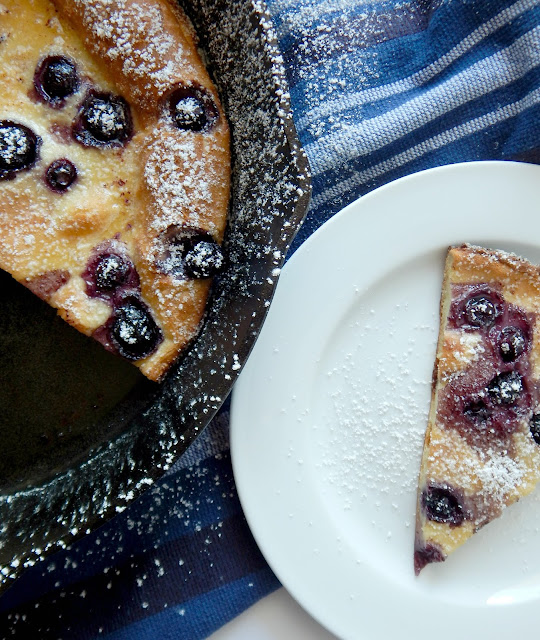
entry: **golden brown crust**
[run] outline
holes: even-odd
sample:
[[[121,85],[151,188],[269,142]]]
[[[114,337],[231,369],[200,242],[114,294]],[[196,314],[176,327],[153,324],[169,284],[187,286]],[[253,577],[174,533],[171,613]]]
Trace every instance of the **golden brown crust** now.
[[[151,308],[164,339],[155,353],[134,363],[151,379],[159,380],[175,357],[200,329],[211,281],[180,278],[162,271],[155,263],[163,249],[162,239],[169,228],[185,225],[207,232],[218,244],[222,241],[226,222],[230,185],[229,129],[215,89],[197,51],[193,29],[180,9],[167,0],[35,0],[31,2],[2,1],[5,40],[0,46],[0,79],[6,88],[0,98],[0,120],[13,120],[33,129],[42,141],[39,160],[30,171],[20,173],[15,180],[0,181],[0,266],[26,285],[52,280],[51,274],[68,272],[66,283],[47,292],[47,299],[72,326],[89,335],[105,323],[112,310],[104,301],[87,296],[82,276],[94,248],[114,238],[123,243],[139,275],[142,300]],[[134,137],[121,148],[89,148],[74,142],[70,130],[86,90],[93,88],[123,96],[130,105],[134,127]],[[52,109],[32,96],[33,70],[47,55],[65,55],[75,60],[83,82],[78,94],[67,99],[62,109]],[[184,131],[173,124],[167,100],[178,87],[194,87],[207,92],[217,113],[212,127],[202,131]],[[47,164],[59,157],[69,157],[81,171],[76,187],[59,197],[46,189],[42,177]],[[13,77],[22,80],[14,86]],[[19,25],[28,25],[23,33]]]
[[[194,33],[181,9],[167,0],[52,0],[61,15],[67,17],[84,42],[88,50],[98,59],[102,59],[109,68],[121,92],[131,103],[149,114],[150,119],[154,119],[156,106],[160,104],[163,97],[177,83],[191,84],[197,83],[210,90],[217,102],[217,94],[197,51]]]
[[[522,308],[535,312],[539,309],[540,283],[540,269],[536,266],[513,254],[501,251],[492,251],[471,245],[464,245],[450,249],[449,253],[452,257],[452,283],[499,282],[506,300],[513,301]]]

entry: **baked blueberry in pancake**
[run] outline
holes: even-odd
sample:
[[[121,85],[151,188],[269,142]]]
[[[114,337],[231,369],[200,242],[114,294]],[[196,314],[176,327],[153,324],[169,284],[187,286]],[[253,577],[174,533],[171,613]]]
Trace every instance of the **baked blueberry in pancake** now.
[[[201,60],[191,24],[173,0],[1,0],[0,13],[0,267],[52,305],[65,320],[80,331],[99,340],[107,349],[133,362],[151,380],[160,380],[172,362],[200,329],[213,276],[223,268],[222,240],[226,223],[230,185],[229,130],[217,92]]]

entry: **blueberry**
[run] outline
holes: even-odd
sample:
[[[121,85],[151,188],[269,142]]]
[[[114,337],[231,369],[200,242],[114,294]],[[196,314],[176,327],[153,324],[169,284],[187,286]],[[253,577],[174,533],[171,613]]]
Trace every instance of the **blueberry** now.
[[[500,405],[511,405],[515,403],[523,391],[523,383],[522,378],[518,372],[514,371],[510,371],[501,373],[494,377],[488,386],[487,390],[490,397],[495,404]]]
[[[63,158],[55,161],[46,169],[45,180],[50,189],[56,192],[61,193],[65,191],[74,183],[77,178],[78,173],[74,164],[67,159]]]
[[[71,60],[63,56],[50,56],[43,61],[36,70],[34,77],[34,86],[39,95],[53,106],[61,106],[65,98],[75,93],[79,87],[79,79],[75,65]]]
[[[447,487],[428,486],[424,491],[421,498],[421,503],[426,513],[427,519],[437,522],[450,524],[456,526],[460,525],[465,518],[463,508],[455,494]]]
[[[531,419],[529,424],[530,432],[535,442],[540,445],[540,414],[537,413],[532,415]]]
[[[95,284],[98,291],[105,292],[112,291],[116,289],[127,281],[130,271],[133,267],[131,261],[117,254],[111,253],[107,253],[99,256],[95,269]]]
[[[490,412],[488,408],[483,400],[476,400],[466,405],[463,412],[466,417],[472,422],[478,426],[482,426],[486,423],[490,416]]]
[[[30,168],[37,160],[41,139],[37,136],[27,127],[23,125],[9,121],[0,121],[0,179],[10,179],[14,178],[16,173]]]
[[[108,146],[121,146],[133,136],[133,126],[130,108],[128,104],[122,97],[107,93],[101,93],[91,90],[87,95],[80,108],[78,116],[73,126],[73,134],[76,140],[85,146],[95,147]]]
[[[527,338],[523,330],[517,327],[509,326],[502,329],[499,345],[499,352],[504,362],[511,362],[515,360],[524,353],[527,347]]]
[[[224,257],[220,246],[208,233],[198,228],[187,226],[172,225],[162,235],[163,251],[157,263],[159,269],[178,278],[209,278],[221,271],[224,266]]]
[[[219,116],[218,110],[212,98],[206,90],[199,86],[193,86],[189,87],[179,87],[174,90],[169,99],[169,109],[170,115],[174,123],[179,129],[197,132],[208,130],[214,125]]]
[[[186,96],[176,102],[174,106],[173,118],[178,128],[199,131],[203,129],[207,122],[204,104],[194,96]]]
[[[118,240],[108,240],[95,247],[81,276],[86,284],[86,294],[91,297],[99,297],[108,301],[112,304],[118,296],[125,295],[126,291],[138,290],[140,286],[140,280],[136,269],[128,254],[126,245]]]
[[[465,303],[465,317],[467,321],[471,326],[479,328],[488,328],[493,325],[499,313],[496,305],[490,297],[484,294],[480,294],[472,297]]]
[[[114,310],[110,326],[110,334],[113,342],[117,348],[120,355],[131,360],[138,360],[146,357],[155,351],[163,338],[161,331],[146,305],[137,296],[130,296],[123,299],[121,303]]]
[[[188,251],[185,256],[185,268],[188,275],[194,278],[208,278],[213,276],[220,272],[224,265],[224,257],[221,248],[216,242],[209,240],[198,240]]]

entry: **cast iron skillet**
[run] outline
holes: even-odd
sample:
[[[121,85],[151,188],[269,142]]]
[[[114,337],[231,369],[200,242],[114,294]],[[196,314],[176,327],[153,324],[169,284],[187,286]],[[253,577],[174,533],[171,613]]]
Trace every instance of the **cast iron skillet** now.
[[[185,7],[197,30],[233,132],[233,183],[230,218],[224,243],[229,265],[214,285],[203,330],[160,385],[145,381],[135,368],[119,360],[60,320],[53,311],[5,273],[0,272],[0,432],[3,444],[0,459],[0,593],[25,569],[56,549],[66,546],[121,511],[162,474],[199,434],[225,400],[252,347],[264,320],[285,254],[307,211],[310,189],[308,164],[296,138],[290,112],[286,81],[274,35],[264,6],[257,0],[191,0]]]

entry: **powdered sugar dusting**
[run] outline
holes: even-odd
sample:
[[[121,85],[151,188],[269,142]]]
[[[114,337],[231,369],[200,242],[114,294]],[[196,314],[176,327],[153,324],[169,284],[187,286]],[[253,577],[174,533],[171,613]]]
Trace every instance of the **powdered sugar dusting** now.
[[[443,470],[443,477],[459,480],[460,489],[470,496],[475,496],[476,516],[476,524],[481,526],[487,518],[491,519],[502,511],[508,502],[518,499],[531,471],[527,461],[537,455],[534,444],[530,438],[521,443],[521,456],[517,458],[511,456],[507,447],[503,446],[499,447],[491,446],[485,448],[473,447],[467,450],[458,446],[454,453],[449,455],[447,449],[434,449],[429,457],[429,463],[437,469],[437,476]]]
[[[199,214],[202,205],[207,207],[212,203],[213,197],[209,185],[211,181],[215,182],[223,178],[215,173],[205,158],[201,158],[200,154],[192,135],[174,137],[170,136],[155,140],[151,146],[149,155],[144,170],[144,176],[152,195],[155,215],[152,221],[152,227],[158,232],[181,221],[196,227],[202,226]],[[215,232],[214,227],[209,232]]]
[[[369,363],[364,360],[365,341],[375,338],[378,332],[374,325],[368,325],[360,335],[359,345],[344,360],[341,365],[328,371],[329,395],[332,410],[328,418],[331,423],[329,429],[333,435],[329,442],[330,447],[322,464],[327,470],[329,482],[339,485],[352,496],[358,488],[364,497],[372,490],[385,495],[408,493],[416,487],[416,475],[409,476],[403,472],[409,465],[411,458],[417,458],[425,431],[430,382],[412,375],[410,368],[411,360],[415,358],[414,349],[409,344],[403,353],[396,352],[394,346],[386,353],[380,353],[376,361]],[[359,361],[373,370],[372,382],[367,384],[364,375],[359,375],[357,369]],[[431,333],[430,329],[415,328],[414,333]]]
[[[346,331],[348,346],[343,345],[338,356],[323,364],[320,385],[322,423],[317,428],[317,459],[324,483],[332,486],[344,510],[358,510],[361,503],[367,500],[387,505],[408,502],[412,510],[413,504],[410,499],[415,494],[418,471],[430,400],[430,380],[417,364],[432,358],[436,326],[421,320],[416,324],[409,314],[409,304],[395,304],[381,311],[370,310],[360,314],[359,319]],[[411,521],[414,512],[401,513],[402,521]]]
[[[76,0],[74,5],[84,8],[84,26],[93,34],[96,41],[95,52],[108,58],[112,61],[121,61],[123,73],[132,81],[131,89],[141,102],[146,102],[148,92],[153,96],[155,88],[160,95],[177,80],[179,67],[187,76],[194,72],[193,68],[186,67],[186,53],[176,38],[172,37],[164,27],[163,15],[159,7],[150,3],[133,3],[126,0]]]
[[[477,335],[472,333],[468,334],[459,334],[459,341],[460,349],[454,351],[455,357],[462,363],[467,364],[473,362],[478,359],[485,350],[485,348],[482,342]]]
[[[476,471],[478,476],[487,495],[503,508],[505,499],[509,496],[516,498],[519,496],[519,488],[528,471],[522,460],[516,460],[511,458],[504,452],[496,451],[490,449],[485,452],[479,452],[479,456],[481,463],[480,467]]]

